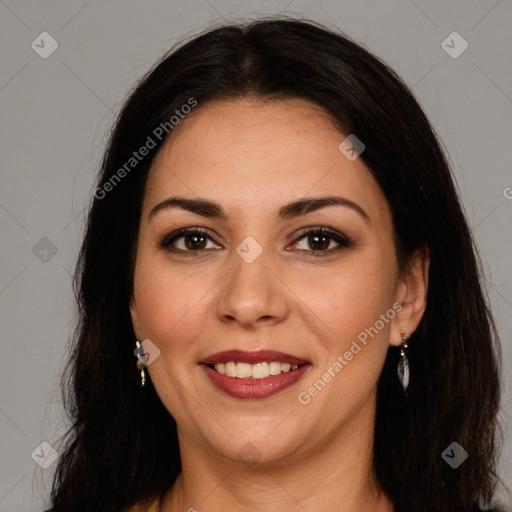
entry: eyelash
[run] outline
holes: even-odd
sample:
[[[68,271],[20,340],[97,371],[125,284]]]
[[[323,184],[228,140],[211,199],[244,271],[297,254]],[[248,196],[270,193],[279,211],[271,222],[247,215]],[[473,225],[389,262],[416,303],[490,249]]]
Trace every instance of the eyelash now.
[[[332,239],[340,245],[337,248],[325,250],[298,250],[298,252],[302,252],[321,257],[332,254],[346,248],[353,246],[353,242],[350,238],[343,234],[330,228],[322,226],[318,226],[303,229],[293,243],[294,244],[309,235],[318,235]],[[183,228],[162,238],[158,244],[159,247],[173,253],[197,253],[193,255],[198,255],[202,252],[209,249],[186,250],[171,248],[171,244],[180,238],[187,236],[199,235],[207,238],[220,245],[220,243],[216,240],[205,230],[198,228]]]

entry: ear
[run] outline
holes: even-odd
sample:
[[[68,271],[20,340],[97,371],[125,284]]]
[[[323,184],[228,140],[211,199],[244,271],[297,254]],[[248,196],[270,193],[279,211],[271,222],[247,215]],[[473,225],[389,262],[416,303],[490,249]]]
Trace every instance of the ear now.
[[[130,312],[132,323],[133,330],[138,340],[139,339],[140,340],[142,336],[141,331],[139,319],[136,306],[135,299],[133,293],[132,293],[129,304]]]
[[[395,295],[395,303],[401,304],[401,308],[397,313],[391,322],[390,341],[390,345],[399,346],[402,341],[401,330],[409,338],[416,329],[422,318],[426,308],[428,285],[428,276],[430,263],[429,250],[427,246],[423,246],[415,251],[406,264],[400,277]]]

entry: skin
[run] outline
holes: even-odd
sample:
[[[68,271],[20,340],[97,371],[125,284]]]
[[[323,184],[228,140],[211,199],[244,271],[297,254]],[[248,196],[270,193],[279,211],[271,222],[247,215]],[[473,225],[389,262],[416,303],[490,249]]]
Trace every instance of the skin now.
[[[149,339],[162,351],[147,370],[163,403],[177,421],[183,471],[164,497],[160,509],[166,512],[243,510],[272,512],[285,510],[392,511],[392,502],[378,489],[371,466],[377,383],[389,346],[401,344],[401,330],[410,335],[416,328],[425,309],[429,252],[420,249],[402,272],[396,262],[391,215],[386,198],[360,158],[350,161],[337,149],[344,137],[322,110],[303,100],[264,101],[248,99],[218,101],[197,107],[173,131],[153,163],[145,191],[138,242],[131,313],[134,330],[140,340]],[[310,360],[311,366],[298,383],[276,395],[260,400],[235,399],[213,386],[198,363],[211,353],[235,348],[245,350],[274,349]],[[298,394],[308,390],[351,345],[356,337],[396,304],[402,309],[378,332],[308,404],[299,403]],[[348,206],[331,206],[281,222],[277,217],[278,208],[297,199],[341,195],[363,208],[369,220]],[[214,200],[224,208],[229,220],[207,218],[180,208],[163,209],[150,218],[151,208],[171,196]],[[328,226],[353,239],[354,245],[346,248],[329,238],[322,249],[341,248],[325,256],[310,254],[317,247],[298,231],[311,226]],[[213,235],[198,250],[184,237],[174,241],[175,254],[157,245],[161,238],[183,227],[205,228]],[[245,262],[235,250],[248,235],[254,238],[264,251],[251,263]],[[256,454],[253,464],[245,463],[238,452],[252,442]]]

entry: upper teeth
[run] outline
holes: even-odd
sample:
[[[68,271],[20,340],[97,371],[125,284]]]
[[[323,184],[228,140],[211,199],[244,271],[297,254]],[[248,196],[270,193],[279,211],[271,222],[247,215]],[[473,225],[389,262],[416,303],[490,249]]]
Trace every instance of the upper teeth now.
[[[277,375],[282,372],[286,372],[298,369],[298,365],[292,365],[288,363],[274,362],[262,362],[254,364],[244,363],[228,362],[226,363],[218,363],[213,366],[216,371],[229,377],[244,378],[254,378],[259,379],[268,377],[271,375]]]

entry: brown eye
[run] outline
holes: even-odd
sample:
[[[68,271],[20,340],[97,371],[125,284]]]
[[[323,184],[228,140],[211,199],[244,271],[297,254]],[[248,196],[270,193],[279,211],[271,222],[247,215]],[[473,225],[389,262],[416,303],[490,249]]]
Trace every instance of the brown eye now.
[[[301,236],[294,242],[294,246],[303,243],[307,247],[298,247],[297,250],[302,252],[320,255],[330,254],[345,248],[351,247],[353,244],[352,240],[345,235],[329,228],[319,227],[318,228],[308,229],[302,232]],[[300,241],[304,239],[304,243]],[[330,244],[334,242],[334,246]]]
[[[159,244],[159,246],[173,252],[197,252],[213,248],[207,246],[209,241],[216,247],[212,238],[212,236],[205,231],[197,229],[182,229],[163,238]]]
[[[185,241],[185,245],[188,249],[192,250],[199,249],[204,249],[206,244],[206,237],[202,235],[187,235],[183,237],[182,237]]]
[[[328,248],[332,239],[332,238],[328,236],[315,234],[316,235],[308,235],[307,240],[313,250],[320,250]]]

